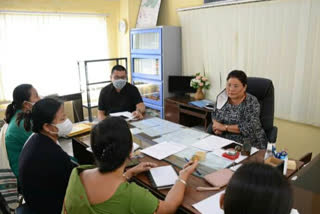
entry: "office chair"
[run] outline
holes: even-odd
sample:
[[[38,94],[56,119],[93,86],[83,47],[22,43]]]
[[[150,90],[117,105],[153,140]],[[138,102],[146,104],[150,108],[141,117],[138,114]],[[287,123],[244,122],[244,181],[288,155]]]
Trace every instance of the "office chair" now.
[[[274,87],[272,82],[270,79],[255,77],[248,77],[247,80],[247,92],[255,96],[258,100],[260,104],[260,118],[262,126],[266,134],[268,141],[272,143],[275,143],[277,138],[277,131],[278,131],[277,127],[273,125],[274,119]],[[212,131],[212,122],[208,127],[208,133],[213,134]]]

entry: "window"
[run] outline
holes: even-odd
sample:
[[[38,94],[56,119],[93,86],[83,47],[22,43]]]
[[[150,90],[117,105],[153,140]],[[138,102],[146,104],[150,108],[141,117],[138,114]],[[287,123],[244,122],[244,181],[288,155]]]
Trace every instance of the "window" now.
[[[56,94],[63,95],[78,92],[80,91],[79,82],[79,77],[77,65],[77,60],[100,59],[108,57],[107,32],[107,22],[105,16],[97,15],[73,14],[45,14],[31,13],[27,14],[17,13],[0,13],[0,99],[12,100],[12,90],[18,85],[24,83],[31,83],[37,90],[40,95]]]

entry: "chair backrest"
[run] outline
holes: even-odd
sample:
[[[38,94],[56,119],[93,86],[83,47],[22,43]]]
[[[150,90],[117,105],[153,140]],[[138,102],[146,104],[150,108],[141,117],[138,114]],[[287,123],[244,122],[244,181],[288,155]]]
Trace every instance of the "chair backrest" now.
[[[273,128],[274,116],[274,87],[272,82],[270,79],[255,77],[248,77],[247,80],[247,92],[255,96],[258,100],[260,104],[260,118],[262,125],[263,129],[267,132]]]

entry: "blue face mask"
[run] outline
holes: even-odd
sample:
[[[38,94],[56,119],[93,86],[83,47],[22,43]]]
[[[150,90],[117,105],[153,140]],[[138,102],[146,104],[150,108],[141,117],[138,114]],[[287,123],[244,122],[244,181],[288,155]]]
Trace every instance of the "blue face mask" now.
[[[127,81],[123,79],[118,79],[113,81],[113,85],[115,88],[120,90],[126,85]]]

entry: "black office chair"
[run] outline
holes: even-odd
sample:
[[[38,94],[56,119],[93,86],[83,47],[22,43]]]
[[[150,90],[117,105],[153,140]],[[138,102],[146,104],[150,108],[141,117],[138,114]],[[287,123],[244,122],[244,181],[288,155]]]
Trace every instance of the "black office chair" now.
[[[265,78],[253,77],[248,77],[247,80],[247,92],[255,96],[258,100],[260,104],[260,118],[262,126],[266,134],[268,141],[272,143],[275,143],[277,138],[277,131],[278,131],[277,127],[273,125],[274,119],[274,88],[273,84],[271,80]],[[208,133],[214,134],[212,132],[212,122],[208,127]]]
[[[277,134],[278,130],[276,126],[274,126],[274,87],[272,82],[270,79],[255,77],[248,77],[247,80],[247,92],[255,96],[258,100],[260,104],[260,118],[262,126],[267,136],[269,142],[274,143],[276,142],[277,138]]]

